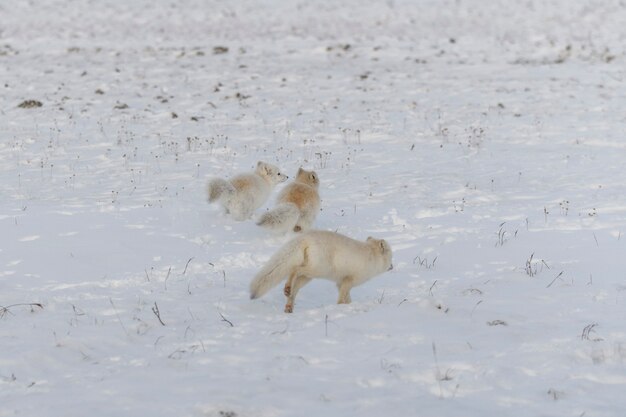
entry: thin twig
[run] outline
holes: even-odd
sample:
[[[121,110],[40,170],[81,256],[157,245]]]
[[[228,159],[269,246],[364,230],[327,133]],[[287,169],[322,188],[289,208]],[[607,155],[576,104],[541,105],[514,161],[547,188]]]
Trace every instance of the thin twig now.
[[[111,304],[113,308],[118,321],[123,329],[127,336],[129,336],[129,334],[121,319],[113,302],[112,298],[109,297],[110,304]]]
[[[167,289],[167,280],[169,279],[172,267],[170,265],[168,272],[164,281],[164,285],[166,291]]]
[[[326,314],[325,317],[325,337],[328,337],[328,314]]]
[[[546,288],[550,288],[554,283],[557,279],[559,279],[564,272],[565,271],[561,271],[552,281],[551,283],[546,286]]]
[[[157,304],[155,301],[153,308],[152,306],[152,310],[155,315],[162,326],[165,326],[165,324],[162,320],[161,318],[159,309]]]
[[[187,262],[186,264],[183,272],[182,275],[186,275],[185,274],[190,263],[194,258],[195,257],[191,257]]]
[[[588,340],[596,342],[602,341],[603,339],[599,337],[593,338],[591,337],[591,333],[595,333],[595,329],[598,325],[597,323],[593,323],[588,325],[583,329],[581,336],[581,340]]]
[[[443,394],[441,382],[441,372],[439,366],[437,357],[436,346],[434,342],[433,341],[432,346],[433,355],[434,359],[436,368],[436,378],[438,383],[440,394],[440,398],[443,398]]]
[[[222,321],[226,322],[227,323],[232,327],[234,327],[234,324],[232,322],[225,318],[221,312],[218,312],[222,319]]]
[[[193,279],[193,278],[189,280],[188,283],[187,291],[189,295],[192,295],[192,293],[190,289],[191,283]]]
[[[381,304],[382,304],[383,299],[384,301],[385,290],[383,289],[382,293],[378,300],[378,303]]]
[[[473,314],[476,309],[483,301],[484,300],[479,300],[475,305],[471,312],[470,317],[473,317]]]
[[[13,314],[9,311],[10,308],[24,306],[31,307],[31,310],[33,307],[37,307],[41,309],[43,309],[44,308],[42,304],[38,303],[17,303],[19,304],[14,304],[6,306],[0,306],[0,318],[2,318],[5,314],[9,313]]]
[[[435,280],[429,289],[429,293],[432,297],[433,295],[433,291],[432,293],[433,286],[434,288],[437,282],[437,280]]]

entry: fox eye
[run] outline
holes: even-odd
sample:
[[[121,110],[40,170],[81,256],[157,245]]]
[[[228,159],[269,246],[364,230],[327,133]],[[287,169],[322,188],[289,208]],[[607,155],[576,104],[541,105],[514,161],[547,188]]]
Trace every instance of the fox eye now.
[[[381,253],[383,253],[383,255],[386,251],[385,243],[386,242],[382,241],[378,244],[380,245]]]

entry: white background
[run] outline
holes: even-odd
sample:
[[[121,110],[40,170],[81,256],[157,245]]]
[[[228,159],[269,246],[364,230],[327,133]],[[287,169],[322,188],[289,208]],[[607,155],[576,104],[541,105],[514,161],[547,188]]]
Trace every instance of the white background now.
[[[44,1],[0,2],[0,306],[0,416],[425,416],[622,416],[626,407],[626,236],[625,40],[626,7],[619,1],[299,1]],[[226,177],[252,169],[259,159],[278,165],[292,177],[300,166],[320,174],[322,206],[316,226],[364,240],[368,235],[387,239],[393,247],[395,269],[352,291],[353,304],[336,306],[336,287],[324,280],[314,281],[300,293],[294,314],[286,316],[280,286],[258,301],[248,300],[248,285],[255,272],[288,237],[270,236],[251,221],[236,224],[206,202],[205,185],[210,176]],[[39,100],[42,107],[18,108],[24,100]]]

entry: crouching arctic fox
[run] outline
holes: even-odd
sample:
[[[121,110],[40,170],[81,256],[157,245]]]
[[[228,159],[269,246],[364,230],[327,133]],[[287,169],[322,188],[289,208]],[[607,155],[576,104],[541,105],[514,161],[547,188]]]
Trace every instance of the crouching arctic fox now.
[[[273,209],[263,214],[257,222],[257,225],[279,233],[286,233],[290,231],[298,232],[308,230],[312,225],[320,209],[320,198],[318,192],[320,181],[315,171],[306,171],[301,168],[297,172],[295,180],[285,187],[278,195],[276,205]]]
[[[351,303],[350,292],[352,287],[360,285],[377,275],[392,269],[392,250],[386,241],[368,237],[365,242],[358,241],[337,233],[326,231],[309,231],[292,239],[276,252],[254,278],[250,286],[250,298],[255,299],[260,297],[287,278],[284,290],[287,300],[284,312],[289,313],[293,312],[295,297],[300,289],[314,278],[324,278],[333,281],[338,285],[338,304]]]
[[[208,199],[210,203],[217,202],[221,204],[225,209],[227,214],[231,215],[234,220],[241,221],[246,220],[252,216],[253,212],[266,202],[273,188],[279,183],[286,181],[288,177],[280,172],[276,166],[260,161],[259,161],[254,172],[237,175],[229,180],[218,178],[212,179],[208,185]]]

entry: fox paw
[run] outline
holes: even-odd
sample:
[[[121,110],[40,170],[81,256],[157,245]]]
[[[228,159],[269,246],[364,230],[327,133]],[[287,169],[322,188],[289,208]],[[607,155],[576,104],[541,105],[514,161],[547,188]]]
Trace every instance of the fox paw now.
[[[288,297],[290,296],[291,292],[291,286],[289,285],[285,285],[284,290],[284,295]]]
[[[286,304],[285,307],[284,312],[287,313],[293,313],[293,304]]]

